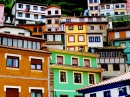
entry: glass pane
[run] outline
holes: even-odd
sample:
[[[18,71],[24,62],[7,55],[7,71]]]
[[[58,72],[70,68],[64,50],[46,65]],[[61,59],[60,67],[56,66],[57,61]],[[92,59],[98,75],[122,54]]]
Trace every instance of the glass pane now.
[[[7,66],[12,67],[12,59],[9,59],[8,57],[7,62]]]
[[[12,67],[18,67],[18,60],[16,59],[13,60],[14,66]]]
[[[28,48],[32,48],[32,42],[30,41],[28,41]]]
[[[31,69],[35,69],[35,65],[31,64]]]
[[[17,39],[13,39],[13,46],[16,46],[17,48]]]
[[[37,42],[37,48],[39,51],[40,47],[40,42]]]
[[[35,92],[31,92],[31,97],[35,97]]]
[[[0,38],[0,45],[1,43],[1,36]]]
[[[24,48],[27,48],[27,42],[28,41],[24,40]]]
[[[36,49],[36,42],[33,42],[33,49]]]
[[[22,40],[18,40],[18,47],[22,48]]]
[[[37,93],[36,95],[38,95],[35,97],[42,97],[41,93]]]
[[[41,70],[41,65],[37,65],[37,69]]]
[[[8,38],[8,46],[12,46],[12,39],[10,38]]]
[[[7,45],[7,38],[4,37],[3,40],[3,45]]]

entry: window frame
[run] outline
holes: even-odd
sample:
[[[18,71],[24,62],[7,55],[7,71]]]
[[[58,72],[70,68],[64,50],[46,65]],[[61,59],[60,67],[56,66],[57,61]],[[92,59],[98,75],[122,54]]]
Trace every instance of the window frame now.
[[[68,35],[68,42],[75,42],[75,35]],[[70,41],[70,37],[73,37],[73,41]]]
[[[90,26],[90,29],[93,30],[94,30],[94,26]]]
[[[81,72],[73,71],[73,84],[77,84],[82,85],[83,83],[83,73]],[[80,82],[75,82],[75,73],[82,75],[80,76],[81,78],[80,77]]]
[[[71,25],[69,25],[68,28],[68,30],[73,30],[73,26]]]
[[[78,25],[78,30],[83,30],[83,25]]]
[[[79,66],[79,57],[71,56],[71,65],[74,66]],[[73,59],[77,59],[77,61],[78,61],[76,65],[73,64]]]
[[[38,6],[33,6],[33,10],[38,10]]]
[[[96,97],[96,93],[92,93],[91,95],[90,93],[90,97]]]
[[[65,83],[63,84],[67,83],[66,84],[68,83],[68,79],[67,72],[66,70],[59,70],[59,83]],[[64,72],[65,74],[65,81],[61,81],[61,72]]]
[[[55,10],[55,14],[59,14],[59,11],[57,10]]]
[[[56,63],[59,64],[64,64],[64,57],[65,59],[64,55],[61,55],[57,54],[56,57]],[[62,63],[58,63],[57,60],[58,57],[62,57]]]
[[[108,64],[101,64],[101,68],[105,69],[105,71],[108,71]]]
[[[103,93],[104,97],[111,97],[111,94],[110,90],[106,90],[108,91],[103,91]],[[107,92],[109,95],[106,95]]]
[[[94,84],[95,84],[96,80],[95,77],[95,73],[88,73],[88,81],[89,85]],[[94,83],[90,83],[90,75],[93,75],[94,79],[94,82],[93,80]]]
[[[75,51],[75,48],[74,46],[70,46],[69,45],[68,50],[73,51]],[[73,48],[74,50],[70,50],[70,48]]]
[[[48,19],[47,22],[47,24],[52,24],[52,20],[50,19]]]
[[[120,71],[120,65],[118,64],[113,64],[113,71]],[[116,66],[116,67],[115,68],[115,66]],[[117,66],[118,66],[118,67],[117,68]]]
[[[48,11],[48,15],[51,15],[51,11]]]
[[[88,36],[89,42],[91,43],[95,42],[95,37],[93,36]],[[90,40],[91,37],[91,42]],[[93,38],[93,39],[92,40],[92,38]]]
[[[78,35],[78,41],[78,42],[85,42],[85,36],[84,35]],[[82,36],[83,40],[81,41],[79,38],[81,36]]]
[[[89,58],[83,58],[83,62],[85,67],[91,67],[91,59]],[[89,60],[89,66],[85,66],[85,60]]]

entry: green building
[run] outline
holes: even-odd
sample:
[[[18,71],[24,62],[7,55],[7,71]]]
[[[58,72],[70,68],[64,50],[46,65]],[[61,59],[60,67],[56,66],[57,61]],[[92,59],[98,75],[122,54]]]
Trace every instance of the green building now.
[[[102,69],[97,67],[97,59],[98,55],[96,54],[88,53],[84,52],[70,51],[66,50],[62,50],[50,49],[51,54],[52,52],[51,59],[51,66],[50,64],[51,72],[51,77],[50,75],[51,83],[50,81],[51,87],[51,93],[54,94],[50,96],[55,97],[82,97],[82,94],[78,94],[76,91],[76,89],[84,87],[98,82],[101,80],[101,75]]]

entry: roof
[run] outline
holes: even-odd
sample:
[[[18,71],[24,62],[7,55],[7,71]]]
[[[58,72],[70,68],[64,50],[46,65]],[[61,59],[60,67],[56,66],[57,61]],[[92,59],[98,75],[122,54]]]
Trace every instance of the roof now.
[[[51,5],[46,7],[46,9],[48,9],[52,7],[57,7],[55,8],[61,9],[61,7],[59,6],[57,6],[54,4]]]
[[[95,88],[101,86],[112,84],[124,81],[129,80],[130,80],[130,72],[127,72],[127,73],[119,75],[119,76],[108,79],[103,81],[89,86],[75,90],[78,91],[86,89]]]
[[[35,3],[30,2],[20,1],[17,0],[16,3],[20,3],[33,5],[46,6],[47,4]]]
[[[9,46],[0,45],[0,48],[4,48],[17,50],[28,51],[34,52],[45,53],[51,54],[51,52],[43,50],[37,50],[25,48],[22,48]]]
[[[10,28],[14,28],[26,30],[30,32],[33,32],[30,30],[22,27],[14,26],[0,26],[0,28],[7,28],[5,27]]]
[[[7,36],[5,37],[10,36],[18,38],[24,38],[33,39],[41,41],[46,41],[46,39],[36,37],[32,37],[28,36],[29,37],[26,36],[13,34],[4,33],[0,33],[0,36]]]
[[[56,52],[63,53],[67,54],[65,53],[73,55],[86,56],[95,57],[99,57],[99,55],[97,54],[95,54],[87,52],[82,52],[76,51],[66,50],[56,49],[50,48],[49,51],[52,52]]]
[[[121,38],[113,39],[113,41],[119,41],[130,40],[130,37],[126,38],[128,37],[124,38]]]
[[[63,44],[62,41],[46,41],[46,45],[62,45]]]
[[[107,29],[108,32],[117,31],[126,30],[130,30],[130,26],[126,26],[128,27],[122,27],[110,29]]]
[[[122,47],[118,47],[110,46],[107,46],[103,47],[89,47],[91,48],[104,49],[125,49]]]

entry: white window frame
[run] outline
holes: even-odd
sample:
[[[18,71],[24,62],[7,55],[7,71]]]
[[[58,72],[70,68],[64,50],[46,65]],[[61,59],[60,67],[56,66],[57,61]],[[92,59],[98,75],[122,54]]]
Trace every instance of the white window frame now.
[[[29,57],[29,61],[31,61],[32,57],[34,59],[39,59],[43,61],[41,62],[44,62],[44,58],[42,57],[30,56]]]
[[[61,41],[61,35],[55,35],[55,41]]]
[[[115,32],[115,39],[118,38],[120,38],[120,33],[119,32]]]
[[[47,35],[47,41],[53,41],[54,39],[53,40],[53,35]]]
[[[83,72],[81,72],[73,71],[73,84],[79,85],[83,85]],[[75,83],[74,80],[74,73],[80,73],[81,75],[81,83]]]
[[[21,86],[16,86],[4,85],[4,90],[6,93],[6,89],[9,88],[15,88],[13,89],[17,88],[19,93],[20,91],[21,93]]]
[[[130,37],[130,31],[126,31],[126,37]]]
[[[9,56],[19,57],[19,60],[21,60],[21,55],[17,54],[5,53],[5,57],[6,59],[8,55]]]
[[[71,42],[75,42],[75,36],[74,35],[70,35],[69,37],[68,35],[68,41]],[[71,39],[69,38],[73,38],[72,41],[70,41]]]
[[[59,70],[59,83],[66,84],[68,83],[68,75],[67,74],[68,74],[66,70]],[[61,82],[60,79],[60,72],[66,72],[66,78],[66,82]]]
[[[69,50],[74,51],[75,49],[75,47],[69,47]]]
[[[84,42],[85,40],[85,36],[83,35],[78,35],[78,41],[80,42]],[[81,40],[79,39],[82,38]]]

